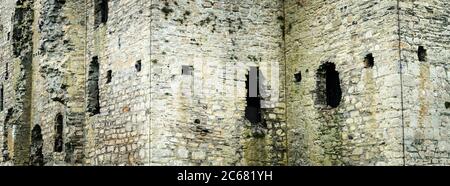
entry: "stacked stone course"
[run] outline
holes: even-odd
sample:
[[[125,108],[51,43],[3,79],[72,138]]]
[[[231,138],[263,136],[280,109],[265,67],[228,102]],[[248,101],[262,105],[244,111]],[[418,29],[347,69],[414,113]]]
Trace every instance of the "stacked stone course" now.
[[[450,165],[449,115],[450,103],[450,86],[448,66],[450,59],[450,0],[350,0],[332,1],[310,0],[0,0],[0,127],[0,165],[313,165]],[[260,82],[260,121],[246,119],[249,74],[250,69],[257,69]],[[62,135],[62,145],[58,140]]]

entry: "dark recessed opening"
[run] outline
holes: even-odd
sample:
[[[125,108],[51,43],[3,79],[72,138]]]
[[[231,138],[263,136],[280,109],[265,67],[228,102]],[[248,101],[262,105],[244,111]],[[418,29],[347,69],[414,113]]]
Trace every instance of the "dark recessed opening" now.
[[[342,95],[342,93],[340,85],[339,72],[336,71],[336,67],[334,63],[327,62],[322,65],[319,68],[317,72],[317,102],[318,104],[327,105],[333,108],[334,108],[338,107],[341,101]]]
[[[98,57],[96,56],[94,57],[93,57],[91,63],[90,61],[89,67],[87,83],[87,111],[91,113],[93,115],[99,114],[100,113],[99,94],[99,79],[100,75],[99,72],[99,66]]]
[[[245,118],[251,122],[252,124],[256,124],[261,122],[261,103],[259,87],[259,71],[258,67],[250,67],[250,69],[247,75],[246,76],[246,88],[247,92],[246,99]]]
[[[94,26],[95,25],[97,28],[100,24],[105,23],[106,23],[108,19],[108,0],[95,0],[94,8],[95,14]]]
[[[9,66],[7,62],[5,64],[5,80],[8,80],[9,76]]]
[[[0,111],[3,111],[4,109],[4,91],[3,84],[0,88]]]
[[[355,139],[354,138],[354,136],[350,134],[349,136],[348,134],[348,139],[351,140]]]
[[[369,55],[368,53],[364,59],[364,62],[365,68],[373,68],[374,64],[374,58],[372,54],[370,53]]]
[[[107,78],[106,82],[107,84],[111,83],[112,79],[112,70],[108,70],[107,73],[106,80]]]
[[[44,158],[42,150],[43,146],[43,139],[42,135],[41,128],[39,125],[35,125],[32,130],[31,135],[31,141],[30,160],[30,164],[34,166],[43,166],[44,164]]]
[[[43,145],[43,141],[42,137],[41,128],[39,125],[35,125],[32,130],[31,139],[32,141],[31,146],[31,150],[30,155],[31,165],[37,166],[41,166],[44,164],[42,150]]]
[[[419,61],[423,62],[427,61],[426,60],[427,55],[426,50],[423,46],[419,46],[418,49],[418,57]]]
[[[63,148],[63,116],[61,114],[57,114],[55,121],[55,136],[54,151],[57,152],[62,152]]]
[[[200,124],[200,120],[199,119],[195,119],[194,122],[196,124]]]
[[[11,125],[10,120],[12,118],[13,112],[13,108],[9,108],[6,113],[4,117],[3,124],[3,144],[1,153],[4,161],[7,161],[11,159],[10,156],[9,148],[10,141],[11,143],[9,136],[10,136],[8,128]]]
[[[194,70],[193,66],[189,65],[183,65],[182,68],[182,75],[193,75],[193,70]]]
[[[299,73],[294,74],[295,82],[300,83],[302,80],[302,76],[301,72],[297,72]]]
[[[140,72],[142,67],[141,60],[138,60],[135,65],[135,68],[137,72]]]
[[[445,107],[446,109],[450,109],[450,102],[445,102]]]

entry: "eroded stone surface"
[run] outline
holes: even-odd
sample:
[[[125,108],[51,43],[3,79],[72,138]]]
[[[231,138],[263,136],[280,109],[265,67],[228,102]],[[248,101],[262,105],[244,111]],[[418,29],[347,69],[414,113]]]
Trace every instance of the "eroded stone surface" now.
[[[398,10],[397,1],[352,0],[338,1],[300,0],[108,0],[0,0],[0,80],[3,91],[3,108],[0,112],[1,165],[269,165],[450,165],[450,142],[448,138],[449,106],[448,64],[450,57],[449,2],[435,0],[413,1],[400,0]],[[258,67],[261,84],[261,119],[249,121],[245,115],[247,103],[246,76],[251,67]],[[62,129],[56,124],[62,120]],[[332,65],[333,69],[323,68]]]

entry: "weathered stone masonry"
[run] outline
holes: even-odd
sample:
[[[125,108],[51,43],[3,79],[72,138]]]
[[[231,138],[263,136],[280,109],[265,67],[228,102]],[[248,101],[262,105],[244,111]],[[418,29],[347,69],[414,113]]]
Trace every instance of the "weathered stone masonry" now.
[[[174,164],[179,165],[279,165],[286,164],[285,141],[283,126],[285,127],[283,103],[284,96],[283,91],[279,94],[281,101],[271,109],[262,109],[262,117],[267,127],[261,127],[262,122],[254,124],[245,119],[246,95],[246,75],[251,66],[259,68],[263,75],[270,74],[273,62],[277,62],[283,67],[282,42],[282,22],[276,19],[283,16],[281,1],[160,1],[154,0],[151,9],[151,40],[152,89],[151,114],[151,164],[160,165]],[[193,67],[192,75],[181,74],[183,65]],[[241,68],[236,68],[239,64],[243,64]]]
[[[450,103],[449,65],[450,59],[450,0],[350,0],[332,1],[310,0],[25,0],[0,0],[0,165],[450,165],[449,115]],[[248,82],[259,79],[259,88]]]
[[[287,106],[289,157],[290,164],[302,165],[448,165],[449,154],[447,109],[445,105],[448,94],[447,86],[449,34],[449,18],[448,1],[419,0],[415,1],[355,1],[351,0],[341,1],[299,1],[289,0],[284,2],[287,16],[286,29],[286,64],[290,67],[286,77],[294,77],[295,73],[302,72],[302,83],[287,83]],[[316,77],[322,64],[333,63],[339,73],[342,92],[341,104],[335,108],[322,104],[317,104],[320,94]],[[418,52],[421,45],[426,51],[425,61],[420,62]]]

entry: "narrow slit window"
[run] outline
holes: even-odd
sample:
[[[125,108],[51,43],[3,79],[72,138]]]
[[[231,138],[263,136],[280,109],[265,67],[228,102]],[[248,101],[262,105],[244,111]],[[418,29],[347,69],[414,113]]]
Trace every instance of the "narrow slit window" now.
[[[103,24],[107,22],[108,18],[108,10],[109,12],[108,4],[108,0],[95,0],[94,8],[95,14],[95,18],[94,23],[96,27],[103,23]]]
[[[9,65],[6,61],[5,66],[5,80],[8,80],[9,78]]]
[[[63,148],[63,116],[61,114],[57,114],[55,121],[55,136],[54,151],[57,152],[62,152]]]
[[[364,62],[365,68],[373,68],[374,64],[374,58],[372,53],[369,54],[368,53],[364,59]]]
[[[246,86],[247,94],[246,99],[245,118],[253,124],[256,124],[261,122],[262,121],[261,116],[261,103],[259,87],[259,69],[256,67],[251,67],[246,76]]]
[[[424,62],[426,61],[427,53],[426,49],[422,46],[419,46],[418,49],[418,57],[419,61]]]
[[[107,78],[106,82],[107,84],[111,83],[112,79],[112,70],[108,70],[107,73],[107,75],[106,80]]]
[[[2,85],[0,88],[0,111],[3,111],[4,109],[4,89]]]
[[[87,101],[87,111],[91,113],[93,115],[99,114],[100,113],[99,94],[99,65],[98,58],[99,57],[95,56],[90,63],[89,68],[87,83],[88,83],[87,88],[88,86],[87,92],[88,96]]]
[[[140,72],[142,68],[142,64],[141,60],[138,60],[135,65],[135,68],[137,72]]]

